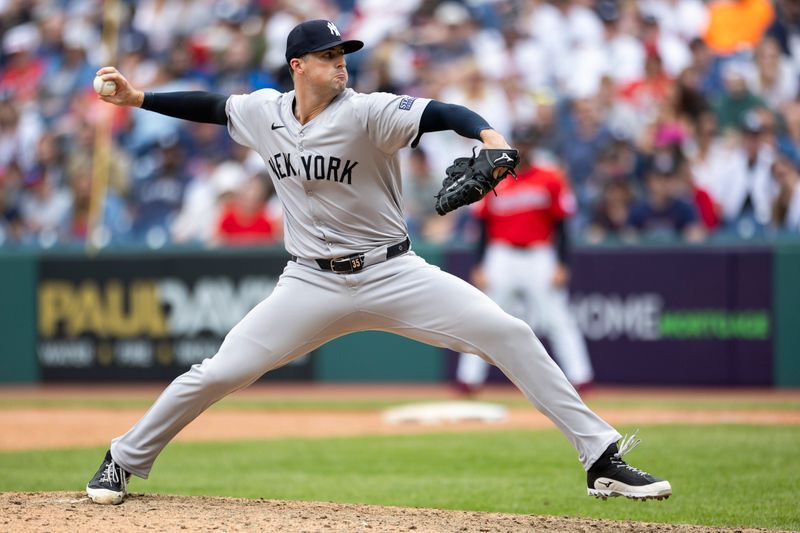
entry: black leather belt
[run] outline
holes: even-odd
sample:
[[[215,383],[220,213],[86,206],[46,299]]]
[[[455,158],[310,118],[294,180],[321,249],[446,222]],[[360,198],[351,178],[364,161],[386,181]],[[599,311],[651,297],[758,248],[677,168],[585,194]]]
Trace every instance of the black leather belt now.
[[[337,273],[351,273],[359,271],[364,268],[365,253],[362,253],[333,259],[314,259],[320,269]],[[386,251],[386,260],[406,253],[410,248],[411,243],[408,237],[402,242],[388,247]],[[298,256],[291,256],[292,261],[297,261]]]

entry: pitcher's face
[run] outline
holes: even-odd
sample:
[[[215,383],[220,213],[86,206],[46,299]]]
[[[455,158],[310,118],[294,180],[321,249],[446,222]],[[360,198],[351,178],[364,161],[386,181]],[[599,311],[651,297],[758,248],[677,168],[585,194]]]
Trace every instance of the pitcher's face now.
[[[304,58],[304,62],[305,72],[307,79],[312,86],[317,87],[321,90],[327,90],[338,93],[343,91],[346,87],[349,79],[346,64],[345,54],[343,45],[318,52],[314,52],[307,54]]]

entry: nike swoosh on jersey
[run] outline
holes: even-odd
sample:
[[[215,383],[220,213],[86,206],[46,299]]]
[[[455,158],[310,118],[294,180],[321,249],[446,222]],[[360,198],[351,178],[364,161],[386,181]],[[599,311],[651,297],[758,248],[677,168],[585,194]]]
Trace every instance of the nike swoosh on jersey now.
[[[276,125],[276,123],[274,123],[271,125],[271,129],[274,130],[285,127],[285,125]]]

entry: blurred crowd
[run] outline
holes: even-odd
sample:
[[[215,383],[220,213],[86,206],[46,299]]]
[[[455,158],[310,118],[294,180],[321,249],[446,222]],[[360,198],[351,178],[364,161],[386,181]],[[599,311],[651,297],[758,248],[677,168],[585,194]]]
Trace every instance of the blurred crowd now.
[[[535,164],[558,167],[572,186],[578,205],[569,229],[584,242],[659,240],[764,239],[786,235],[800,237],[800,0],[250,0],[121,0],[117,68],[138,88],[153,91],[208,90],[223,94],[247,93],[262,88],[291,89],[284,51],[286,34],[296,23],[311,18],[333,19],[346,37],[364,40],[366,49],[348,56],[352,87],[361,92],[382,91],[434,98],[468,106],[530,155]],[[102,44],[103,2],[99,0],[0,0],[0,246],[50,246],[91,241],[98,245],[143,244],[154,248],[171,244],[232,245],[280,242],[281,212],[261,157],[231,141],[224,127],[184,122],[138,109],[104,108],[91,87],[95,72],[110,56]],[[447,131],[423,136],[419,148],[402,152],[407,219],[412,238],[441,243],[475,240],[469,208],[439,218],[432,206],[448,164],[478,144]],[[109,172],[99,225],[89,224],[93,190],[98,190],[94,158],[99,119],[110,112],[112,128]]]

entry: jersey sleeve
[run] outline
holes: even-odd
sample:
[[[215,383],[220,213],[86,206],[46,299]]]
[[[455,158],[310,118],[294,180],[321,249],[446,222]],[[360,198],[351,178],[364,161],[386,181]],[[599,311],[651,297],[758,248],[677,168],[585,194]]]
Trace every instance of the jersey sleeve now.
[[[387,93],[371,93],[365,97],[358,107],[366,126],[370,141],[384,153],[391,154],[404,147],[409,146],[417,136],[421,115],[431,99],[397,95]]]
[[[249,94],[235,95],[230,96],[226,104],[226,113],[228,117],[228,131],[235,142],[253,149],[257,148],[259,136],[259,128],[263,128],[263,125],[267,123],[268,119],[265,115],[267,110],[266,103],[270,98],[277,98],[281,93],[272,89],[264,89]]]

